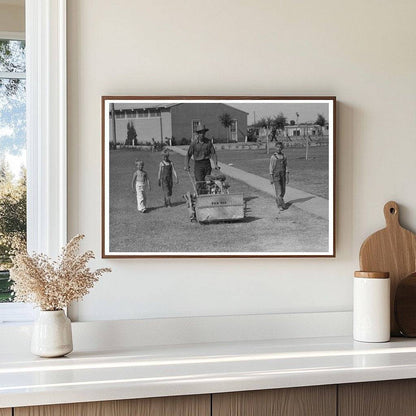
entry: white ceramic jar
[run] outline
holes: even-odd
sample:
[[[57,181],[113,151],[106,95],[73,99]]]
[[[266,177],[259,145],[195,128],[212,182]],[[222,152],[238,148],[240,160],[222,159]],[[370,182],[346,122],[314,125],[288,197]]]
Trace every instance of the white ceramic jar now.
[[[389,273],[385,272],[367,272],[359,271],[354,273],[354,283],[353,287],[354,291],[353,300],[353,336],[354,340],[364,342],[386,342],[390,340],[390,282]]]
[[[39,311],[39,318],[35,321],[33,329],[31,348],[32,353],[41,357],[47,357],[47,358],[64,356],[73,350],[71,321],[62,309],[57,311]]]

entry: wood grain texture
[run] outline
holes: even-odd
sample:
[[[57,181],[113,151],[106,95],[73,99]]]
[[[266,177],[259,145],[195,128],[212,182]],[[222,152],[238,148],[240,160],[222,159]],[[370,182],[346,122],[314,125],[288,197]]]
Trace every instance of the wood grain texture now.
[[[391,334],[395,336],[400,335],[400,331],[394,316],[394,303],[396,290],[399,282],[404,278],[416,270],[416,235],[400,226],[399,218],[399,207],[396,202],[390,201],[384,205],[384,214],[386,221],[386,228],[378,231],[367,238],[363,243],[360,250],[360,267],[362,271],[377,271],[390,273],[391,289]]]
[[[363,271],[355,271],[354,273],[354,277],[361,278],[389,278],[389,273],[387,272],[381,272]]]
[[[210,416],[210,395],[200,395],[196,396],[183,396],[143,399],[80,403],[55,405],[16,408],[14,412],[15,416],[134,416]]]
[[[396,292],[394,308],[396,322],[397,322],[400,332],[407,337],[416,337],[416,273],[414,273],[399,282]]]
[[[416,380],[394,380],[390,381],[348,384],[338,386],[338,416],[405,416],[416,415]]]
[[[10,408],[3,408],[1,409],[0,407],[0,416],[12,416],[12,409]]]
[[[336,385],[331,386],[319,386],[283,389],[214,394],[212,400],[212,416],[335,416],[336,412]]]

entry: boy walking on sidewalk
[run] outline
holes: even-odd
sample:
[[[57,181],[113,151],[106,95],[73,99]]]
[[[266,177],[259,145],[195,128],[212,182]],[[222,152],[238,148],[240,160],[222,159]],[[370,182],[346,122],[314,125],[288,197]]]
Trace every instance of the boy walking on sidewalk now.
[[[286,184],[289,183],[289,173],[287,170],[287,159],[283,152],[283,142],[276,142],[276,152],[272,155],[270,160],[269,171],[271,179],[271,184],[274,184],[275,190],[277,206],[280,212],[286,208],[284,201],[284,197],[286,189]]]
[[[175,177],[176,183],[180,183],[179,182],[173,163],[169,157],[169,152],[165,151],[162,162],[160,162],[158,174],[158,183],[162,188],[164,195],[164,201],[165,207],[172,207],[171,201],[173,185],[173,177]]]

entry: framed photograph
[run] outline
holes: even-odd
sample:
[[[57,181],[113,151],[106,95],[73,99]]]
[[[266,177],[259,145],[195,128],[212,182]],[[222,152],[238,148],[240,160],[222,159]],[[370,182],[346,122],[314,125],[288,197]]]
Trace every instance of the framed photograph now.
[[[102,256],[106,258],[141,257],[335,257],[335,129],[336,97],[231,97],[209,96],[192,97],[152,96],[103,96],[102,101]]]

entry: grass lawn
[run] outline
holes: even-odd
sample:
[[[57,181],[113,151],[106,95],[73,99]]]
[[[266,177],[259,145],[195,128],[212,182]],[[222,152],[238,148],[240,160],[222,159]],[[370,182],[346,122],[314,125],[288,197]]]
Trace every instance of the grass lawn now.
[[[231,193],[243,193],[247,204],[246,218],[240,222],[203,225],[190,222],[188,212],[182,194],[193,190],[187,173],[183,170],[184,158],[174,153],[170,156],[176,167],[180,183],[174,186],[172,201],[175,205],[171,208],[164,208],[162,190],[157,185],[157,173],[162,154],[135,150],[124,149],[110,151],[110,252],[292,252],[328,251],[328,222],[293,206],[278,215],[274,198],[236,180],[230,179]],[[136,158],[144,161],[146,170],[150,177],[152,189],[148,196],[148,213],[142,214],[137,211],[135,194],[131,189],[131,179],[135,169],[134,162]],[[238,157],[242,151],[236,151]]]
[[[290,186],[315,195],[328,199],[328,146],[310,147],[309,152],[308,160],[305,160],[305,148],[288,148],[283,150],[288,160],[288,169],[290,172]],[[269,173],[268,171],[270,158],[274,150],[273,148],[268,156],[264,149],[258,150],[218,150],[218,155],[219,161],[227,164],[231,163],[236,167],[265,178],[269,179]]]

